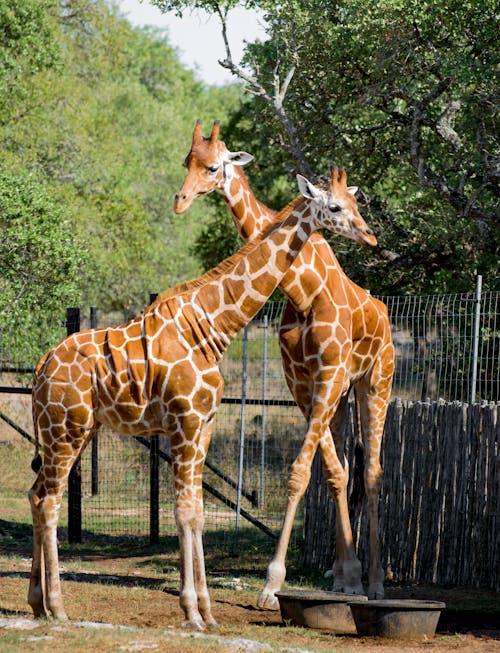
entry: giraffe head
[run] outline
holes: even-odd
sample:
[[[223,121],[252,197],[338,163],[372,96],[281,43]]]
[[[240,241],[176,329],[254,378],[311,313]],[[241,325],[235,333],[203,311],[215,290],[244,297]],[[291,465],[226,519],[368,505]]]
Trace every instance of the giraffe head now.
[[[219,133],[219,121],[215,121],[209,138],[205,138],[202,133],[202,124],[199,119],[194,128],[191,148],[183,164],[188,171],[182,186],[175,198],[174,209],[177,214],[181,214],[188,210],[193,200],[197,197],[222,188],[227,179],[229,170],[231,165],[244,166],[253,160],[252,156],[245,152],[230,152],[224,143],[218,139]]]
[[[373,232],[368,226],[358,211],[355,196],[358,187],[348,187],[346,182],[347,178],[344,170],[334,165],[331,170],[331,176],[329,185],[326,189],[314,185],[302,175],[296,175],[300,191],[303,196],[312,201],[309,203],[321,225],[338,234],[353,240],[365,247],[371,247],[377,245],[377,240]]]

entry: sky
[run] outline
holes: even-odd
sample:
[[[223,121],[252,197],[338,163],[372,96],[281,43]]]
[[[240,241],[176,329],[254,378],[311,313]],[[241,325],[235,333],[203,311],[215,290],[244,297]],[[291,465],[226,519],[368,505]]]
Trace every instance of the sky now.
[[[178,49],[180,60],[185,66],[194,71],[197,77],[205,83],[219,85],[236,79],[228,71],[219,65],[218,60],[225,58],[225,50],[218,18],[199,10],[186,12],[182,18],[178,18],[173,12],[162,14],[158,8],[152,5],[146,0],[118,0],[118,5],[131,24],[138,26],[151,25],[162,28],[167,28],[171,45]],[[243,40],[251,41],[258,37],[265,38],[261,19],[256,12],[237,7],[230,12],[228,22],[228,37],[234,61],[239,63],[243,49]]]

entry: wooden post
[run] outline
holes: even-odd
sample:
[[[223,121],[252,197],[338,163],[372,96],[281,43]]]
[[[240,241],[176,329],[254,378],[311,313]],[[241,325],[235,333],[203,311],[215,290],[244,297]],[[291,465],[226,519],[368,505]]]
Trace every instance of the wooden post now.
[[[68,482],[68,541],[71,543],[78,543],[82,542],[81,531],[81,462],[79,456],[70,470]],[[67,308],[66,321],[66,327],[68,336],[80,330],[80,309],[76,307]]]

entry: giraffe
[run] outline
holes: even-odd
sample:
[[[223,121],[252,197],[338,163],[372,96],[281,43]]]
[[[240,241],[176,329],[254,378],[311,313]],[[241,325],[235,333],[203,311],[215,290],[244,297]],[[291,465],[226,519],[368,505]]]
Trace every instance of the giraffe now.
[[[276,592],[280,590],[286,575],[286,553],[298,504],[308,486],[314,454],[319,447],[328,488],[334,499],[336,511],[336,555],[332,568],[333,590],[356,594],[365,592],[361,581],[361,566],[355,552],[347,504],[348,465],[344,453],[343,425],[350,388],[354,387],[361,438],[356,446],[357,459],[365,457],[363,485],[368,505],[370,550],[369,555],[368,598],[384,598],[384,574],[380,558],[378,504],[383,472],[380,463],[380,449],[394,370],[394,351],[386,306],[350,280],[345,274],[325,238],[316,232],[308,241],[279,285],[288,297],[279,332],[280,346],[287,385],[307,422],[307,430],[302,447],[290,470],[285,515],[275,554],[268,567],[266,583],[256,603],[262,608],[275,609],[279,607]],[[254,159],[246,152],[231,152],[219,138],[219,121],[214,122],[210,138],[203,138],[201,121],[197,121],[193,132],[192,145],[184,164],[187,168],[186,178],[175,198],[174,209],[179,214],[185,212],[196,197],[217,190],[222,194],[242,239],[250,242],[275,224],[277,213],[255,198],[242,167]],[[344,214],[359,215],[355,198],[357,187],[347,187],[346,173],[338,170],[338,177],[332,176],[330,193],[324,200],[329,209]],[[315,198],[320,191],[311,185],[310,196]],[[376,240],[370,232],[371,239],[362,245],[376,245]]]
[[[63,493],[71,466],[102,424],[131,436],[164,434],[170,437],[174,481],[175,515],[180,547],[180,604],[185,617],[184,626],[196,629],[215,626],[206,582],[202,540],[203,515],[202,494],[202,471],[211,436],[214,414],[221,400],[223,381],[219,368],[222,357],[230,342],[255,315],[272,293],[313,231],[323,227],[360,242],[370,242],[372,237],[364,221],[353,214],[329,211],[318,196],[312,198],[308,179],[297,177],[301,194],[278,215],[272,229],[266,234],[243,246],[238,252],[198,279],[181,284],[161,295],[138,317],[118,327],[93,329],[70,335],[47,353],[37,365],[33,388],[33,416],[36,445],[32,468],[39,473],[29,493],[33,520],[33,556],[28,599],[35,615],[66,619],[60,584],[57,545],[57,522]],[[39,452],[40,441],[43,445],[43,462]]]

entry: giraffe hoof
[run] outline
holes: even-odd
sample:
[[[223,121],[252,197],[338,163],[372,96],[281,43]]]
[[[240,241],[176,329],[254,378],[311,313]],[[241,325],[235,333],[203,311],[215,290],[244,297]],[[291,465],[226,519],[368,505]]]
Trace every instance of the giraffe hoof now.
[[[356,586],[348,586],[344,587],[344,593],[348,594],[357,595],[365,595],[365,593],[364,589],[362,585]]]
[[[279,602],[277,598],[274,593],[267,590],[264,590],[259,597],[257,602],[257,606],[261,609],[272,610],[279,610]]]
[[[185,620],[182,624],[182,628],[186,630],[197,631],[205,631],[206,627],[204,623],[201,619],[193,619],[189,620]]]
[[[385,595],[384,587],[380,584],[376,584],[374,585],[369,587],[368,596],[369,600],[376,600],[383,599]]]
[[[64,622],[69,620],[67,615],[64,609],[57,609],[59,610],[50,609],[50,611],[54,620]]]

